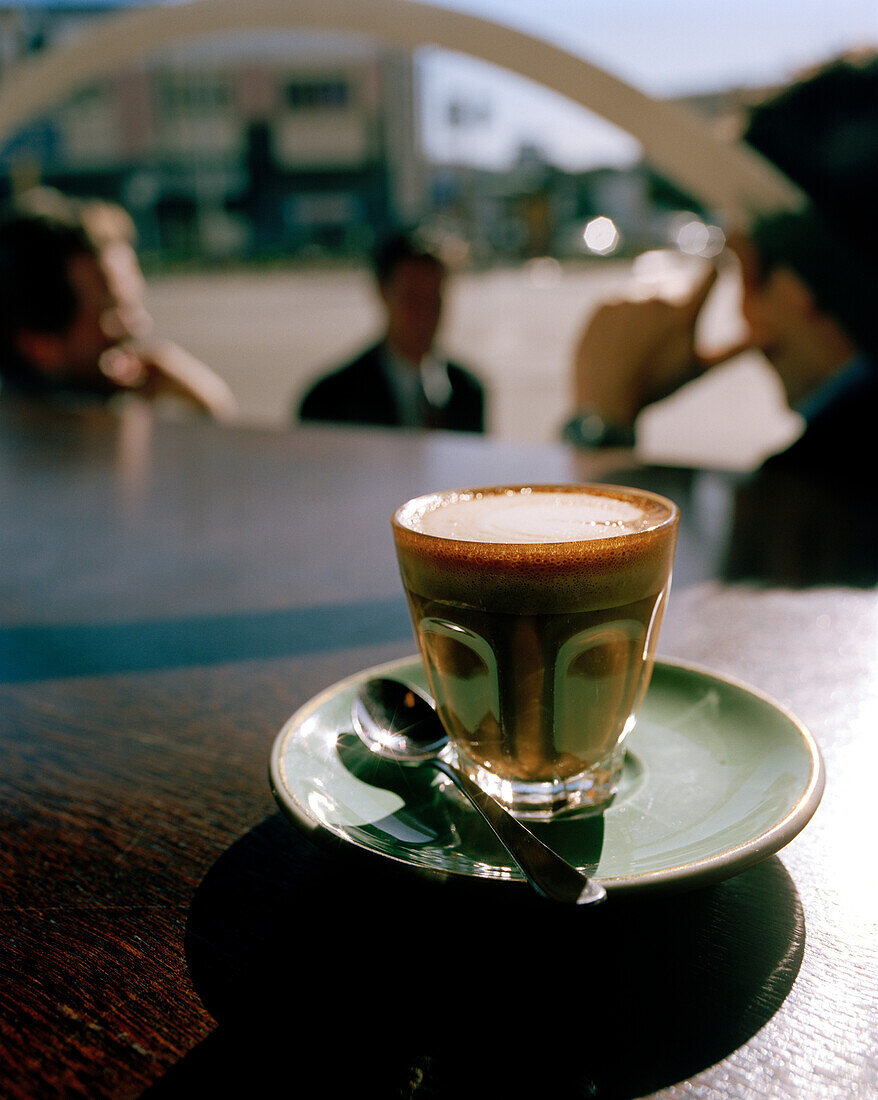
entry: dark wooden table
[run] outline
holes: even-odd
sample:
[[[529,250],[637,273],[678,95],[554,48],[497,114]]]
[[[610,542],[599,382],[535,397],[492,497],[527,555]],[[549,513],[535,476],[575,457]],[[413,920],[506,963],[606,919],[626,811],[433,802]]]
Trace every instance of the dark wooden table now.
[[[862,1097],[878,1095],[878,886],[875,867],[878,688],[878,601],[874,589],[826,576],[811,584],[766,575],[733,582],[724,575],[726,480],[685,471],[640,469],[616,454],[584,459],[562,448],[532,448],[476,438],[311,428],[287,433],[157,423],[133,407],[121,415],[6,412],[0,418],[0,825],[0,1095],[8,1098],[239,1095],[515,1096]],[[586,478],[649,484],[679,499],[684,514],[675,587],[659,651],[741,678],[792,708],[814,732],[829,776],[823,802],[807,828],[778,855],[718,885],[683,893],[612,900],[598,909],[561,911],[520,888],[430,883],[374,858],[316,848],[290,825],[271,799],[267,772],[272,741],[290,713],[325,686],[365,666],[414,651],[388,530],[391,509],[416,492],[454,485]]]

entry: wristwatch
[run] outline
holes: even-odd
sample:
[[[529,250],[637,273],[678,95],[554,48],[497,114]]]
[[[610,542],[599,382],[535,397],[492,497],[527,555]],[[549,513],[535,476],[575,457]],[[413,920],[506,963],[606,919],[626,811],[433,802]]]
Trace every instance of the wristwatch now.
[[[563,440],[577,447],[612,447],[629,448],[635,445],[635,433],[633,425],[623,425],[607,423],[599,413],[593,410],[586,410],[571,418],[562,429]]]

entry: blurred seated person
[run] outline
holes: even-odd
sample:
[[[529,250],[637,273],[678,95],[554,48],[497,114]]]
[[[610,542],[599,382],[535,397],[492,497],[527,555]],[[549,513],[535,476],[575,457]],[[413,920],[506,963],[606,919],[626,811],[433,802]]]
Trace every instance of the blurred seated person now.
[[[69,201],[55,191],[39,189],[11,209],[0,222],[0,395],[5,403],[16,397],[61,405],[106,402],[122,395],[133,395],[169,407],[205,413],[225,422],[234,416],[237,405],[228,387],[211,369],[170,341],[145,342],[152,323],[143,301],[144,282],[133,244],[133,226],[126,212],[113,204]]]
[[[483,387],[469,370],[442,357],[433,345],[441,317],[447,269],[442,260],[417,233],[397,233],[385,240],[376,251],[374,272],[386,319],[383,338],[353,360],[318,380],[305,395],[298,407],[298,419],[399,427],[420,427],[459,431],[483,432],[485,424],[485,397]]]
[[[621,301],[601,305],[587,325],[576,350],[574,377],[577,414],[564,430],[567,440],[584,444],[634,444],[634,420],[644,407],[746,347],[759,349],[778,374],[790,405],[803,417],[804,431],[787,449],[768,458],[757,472],[735,484],[724,573],[728,579],[764,579],[786,584],[843,583],[869,586],[878,583],[878,515],[873,505],[874,438],[878,414],[878,56],[840,58],[803,78],[751,112],[744,133],[746,141],[793,180],[809,199],[801,210],[763,215],[728,240],[741,269],[743,315],[749,335],[744,345],[707,355],[695,346],[695,324],[717,276],[711,267],[683,302]]]
[[[575,417],[565,426],[565,439],[585,445],[634,444],[634,420],[645,406],[664,397],[713,366],[750,347],[760,350],[780,377],[790,406],[801,413],[807,427],[783,458],[786,464],[847,467],[865,462],[878,404],[878,205],[878,58],[840,59],[797,82],[750,112],[743,139],[789,177],[809,198],[801,210],[759,216],[748,229],[731,233],[728,244],[739,263],[742,282],[742,311],[749,334],[743,343],[705,355],[695,347],[695,325],[718,274],[712,266],[684,302],[618,301],[603,304],[591,317],[576,348],[574,368]]]

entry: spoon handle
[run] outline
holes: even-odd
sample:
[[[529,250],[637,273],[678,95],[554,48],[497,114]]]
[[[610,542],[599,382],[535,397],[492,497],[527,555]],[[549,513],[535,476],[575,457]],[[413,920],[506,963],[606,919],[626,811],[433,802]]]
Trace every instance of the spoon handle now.
[[[469,800],[490,827],[536,891],[547,898],[565,903],[586,904],[602,901],[606,896],[605,887],[588,878],[545,845],[528,829],[464,773],[438,758],[432,758],[423,762],[445,775]]]

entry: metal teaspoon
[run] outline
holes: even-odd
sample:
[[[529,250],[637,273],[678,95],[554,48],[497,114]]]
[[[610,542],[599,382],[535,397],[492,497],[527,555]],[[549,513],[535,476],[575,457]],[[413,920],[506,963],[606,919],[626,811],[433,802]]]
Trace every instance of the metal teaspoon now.
[[[588,878],[545,845],[526,827],[466,775],[438,755],[449,740],[432,702],[417,690],[394,678],[372,678],[362,684],[352,706],[352,718],[356,731],[372,751],[398,762],[431,767],[444,775],[464,794],[486,822],[532,886],[539,894],[556,901],[581,905],[605,900],[606,892],[601,884]]]

